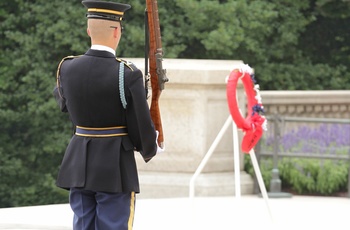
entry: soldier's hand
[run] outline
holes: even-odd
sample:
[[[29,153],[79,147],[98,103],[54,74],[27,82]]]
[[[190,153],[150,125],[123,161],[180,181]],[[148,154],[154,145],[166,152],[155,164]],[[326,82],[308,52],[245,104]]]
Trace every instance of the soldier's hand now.
[[[159,153],[163,153],[165,151],[165,147],[161,148],[158,144],[157,139],[158,141],[159,131],[156,130],[156,137],[157,151],[157,155]]]

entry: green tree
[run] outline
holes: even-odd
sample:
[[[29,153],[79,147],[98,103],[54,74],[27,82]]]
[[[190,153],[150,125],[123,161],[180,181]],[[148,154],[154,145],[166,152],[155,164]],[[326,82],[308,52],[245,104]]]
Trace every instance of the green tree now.
[[[59,164],[65,147],[68,142],[70,125],[67,117],[58,111],[56,103],[53,99],[52,92],[55,80],[55,73],[57,65],[61,58],[70,52],[79,53],[86,49],[87,41],[81,30],[71,28],[80,28],[84,26],[84,12],[78,2],[71,2],[62,7],[62,2],[57,0],[53,1],[38,0],[34,1],[17,0],[1,2],[1,14],[0,35],[2,40],[0,59],[0,123],[1,128],[0,139],[1,143],[0,152],[0,206],[2,207],[60,202],[67,202],[66,193],[57,189],[54,184]]]
[[[339,9],[349,5],[349,1],[309,0],[273,0],[269,1],[243,0],[210,1],[205,0],[176,0],[172,1],[159,1],[159,10],[165,55],[168,58],[208,59],[233,59],[242,60],[252,66],[256,71],[257,78],[262,89],[267,90],[293,90],[350,89],[349,58],[349,38],[347,26],[350,20],[345,9],[339,14]],[[135,5],[134,10],[130,12],[127,27],[131,28],[125,35],[120,54],[128,57],[143,56],[144,33],[142,23],[144,6],[143,1],[135,0],[130,3]]]
[[[311,61],[315,64],[319,63],[326,64],[334,68],[341,66],[349,68],[350,58],[350,32],[347,28],[350,23],[350,1],[319,0],[314,2],[312,12],[316,19],[308,25],[304,33],[300,37],[299,48],[303,50],[306,56],[309,56]],[[330,85],[325,87],[332,89],[334,86]]]

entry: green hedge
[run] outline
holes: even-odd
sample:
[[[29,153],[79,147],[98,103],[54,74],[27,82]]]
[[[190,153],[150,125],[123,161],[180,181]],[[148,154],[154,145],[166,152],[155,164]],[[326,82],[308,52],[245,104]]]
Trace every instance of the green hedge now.
[[[348,161],[311,159],[297,158],[288,158],[279,159],[278,164],[278,168],[282,185],[282,190],[301,195],[334,195],[337,193],[347,191],[348,183],[348,170],[350,166]],[[260,161],[260,168],[267,190],[269,190],[273,167],[272,158],[263,157]],[[250,155],[245,155],[244,165],[245,169],[250,175],[254,176],[254,169],[251,164]]]

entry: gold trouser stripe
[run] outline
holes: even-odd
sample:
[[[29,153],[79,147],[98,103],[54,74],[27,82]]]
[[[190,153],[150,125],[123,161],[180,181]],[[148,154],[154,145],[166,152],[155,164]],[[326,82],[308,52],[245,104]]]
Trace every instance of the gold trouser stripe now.
[[[125,13],[123,12],[117,11],[104,9],[94,8],[90,8],[89,7],[88,12],[95,12],[108,13],[112,14],[121,15],[121,16]]]
[[[128,230],[132,230],[134,217],[135,205],[135,192],[131,192],[130,208],[130,214],[128,222]]]

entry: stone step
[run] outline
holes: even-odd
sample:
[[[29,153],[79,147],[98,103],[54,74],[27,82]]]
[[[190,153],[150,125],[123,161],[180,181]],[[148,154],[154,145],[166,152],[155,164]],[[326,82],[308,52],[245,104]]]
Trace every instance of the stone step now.
[[[144,198],[161,198],[184,197],[189,197],[189,189],[190,181],[193,175],[192,173],[184,173],[150,172],[140,171],[139,176],[141,193],[137,197]],[[234,172],[217,172],[215,173],[204,173],[199,175],[195,182],[195,196],[231,196],[235,195],[235,177]],[[253,184],[254,182],[251,176],[242,170],[240,174],[241,185],[241,194],[253,194]]]

